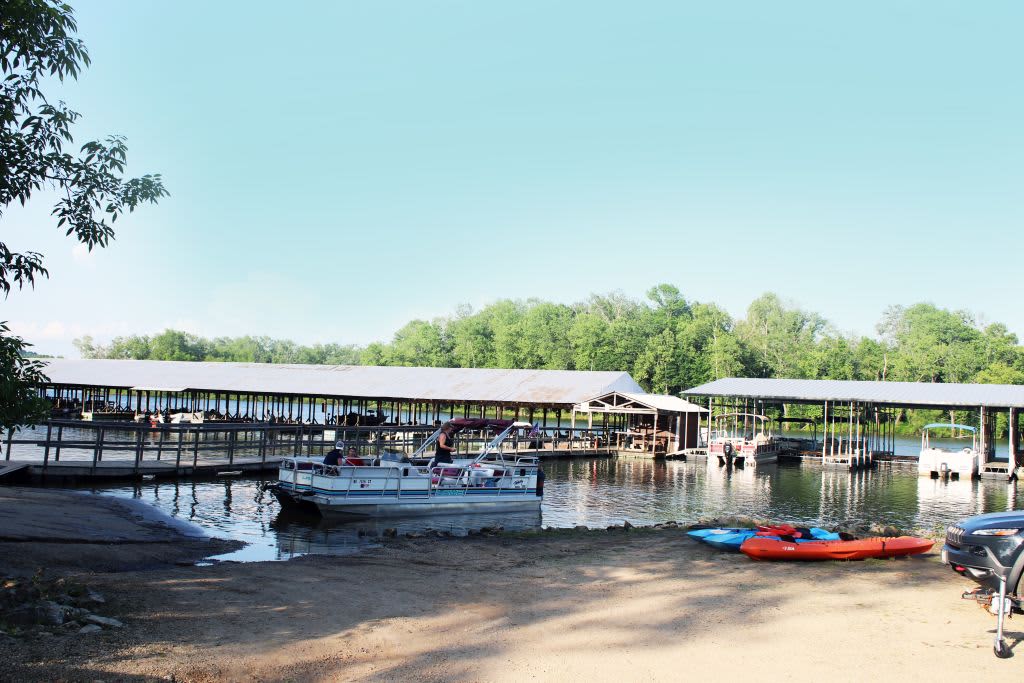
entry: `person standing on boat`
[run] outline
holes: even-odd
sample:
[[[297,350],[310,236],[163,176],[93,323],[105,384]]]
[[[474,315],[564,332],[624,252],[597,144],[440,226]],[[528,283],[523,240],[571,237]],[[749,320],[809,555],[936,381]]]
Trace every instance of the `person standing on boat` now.
[[[452,455],[455,449],[454,440],[454,431],[450,423],[442,427],[436,443],[436,449],[434,459],[434,464],[443,463],[452,463],[453,459]]]

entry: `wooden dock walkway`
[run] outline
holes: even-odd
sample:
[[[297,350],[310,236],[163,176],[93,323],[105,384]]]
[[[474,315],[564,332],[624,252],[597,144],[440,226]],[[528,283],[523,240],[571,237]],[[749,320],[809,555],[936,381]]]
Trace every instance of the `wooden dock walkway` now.
[[[210,477],[221,476],[226,472],[248,474],[276,471],[281,458],[266,459],[252,458],[236,458],[230,463],[223,459],[200,459],[194,464],[190,461],[176,465],[174,460],[152,460],[136,463],[132,460],[110,460],[98,462],[66,460],[46,463],[40,459],[8,462],[8,466],[0,470],[0,478],[9,469],[16,470],[33,480],[48,478],[99,479],[120,479],[146,477]]]
[[[341,439],[369,456],[383,450],[411,454],[435,429],[429,426],[399,427],[344,427],[310,424],[234,423],[169,424],[157,425],[109,422],[52,420],[19,438],[9,432],[3,442],[4,458],[0,462],[0,477],[42,479],[50,478],[105,479],[151,477],[210,477],[226,471],[255,474],[275,472],[282,459],[295,456],[321,458]],[[567,436],[554,430],[509,444],[506,451],[545,459],[568,457],[594,457],[615,455],[615,451],[602,437],[582,429]],[[459,440],[459,457],[471,457],[491,438],[487,434]]]

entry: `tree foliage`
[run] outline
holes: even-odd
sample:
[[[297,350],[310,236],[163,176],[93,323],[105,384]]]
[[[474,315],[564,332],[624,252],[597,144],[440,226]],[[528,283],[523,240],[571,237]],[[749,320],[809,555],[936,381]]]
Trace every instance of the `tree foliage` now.
[[[352,345],[322,344],[303,346],[287,340],[275,340],[268,337],[245,336],[236,338],[224,337],[209,339],[185,332],[167,330],[154,336],[136,335],[114,338],[109,344],[101,345],[88,336],[75,340],[74,344],[83,358],[106,358],[117,359],[238,362],[262,363],[327,364],[359,364],[361,350]]]
[[[7,430],[19,425],[36,423],[46,417],[48,404],[38,397],[35,389],[45,378],[42,372],[42,362],[24,354],[25,342],[19,337],[9,334],[9,329],[6,324],[0,322],[0,393],[0,429]]]
[[[113,224],[119,216],[145,202],[155,202],[166,194],[159,173],[124,180],[127,148],[123,137],[117,135],[84,143],[76,154],[64,149],[73,143],[71,127],[80,117],[62,102],[51,103],[40,88],[44,78],[75,78],[90,61],[85,45],[75,34],[77,26],[70,6],[51,0],[0,0],[0,71],[4,77],[0,95],[0,219],[12,203],[26,204],[38,192],[51,189],[58,196],[52,212],[59,227],[89,248],[106,246],[114,236]],[[0,241],[0,287],[6,295],[13,287],[31,286],[37,277],[48,275],[39,252],[14,252]]]
[[[80,116],[61,102],[51,102],[41,90],[44,79],[76,78],[90,60],[84,44],[76,35],[77,27],[71,7],[55,0],[0,0],[0,221],[14,202],[24,205],[38,193],[51,192],[57,197],[51,213],[58,228],[90,249],[107,246],[114,235],[113,225],[120,215],[146,202],[155,202],[167,193],[158,174],[124,179],[127,151],[124,138],[116,135],[83,144],[75,154],[67,150],[73,144],[72,126]],[[0,328],[0,343],[5,351],[0,366],[5,388],[0,400],[0,413],[8,426],[8,415],[28,422],[41,416],[38,402],[26,401],[32,386],[41,376],[38,366],[22,362],[25,342]],[[0,290],[6,298],[15,289],[34,286],[36,278],[49,276],[40,253],[33,251],[15,252],[0,240]]]
[[[262,337],[221,338],[210,340],[171,330],[152,337],[119,337],[106,346],[96,346],[88,337],[77,342],[84,357],[135,358],[378,365],[627,371],[649,391],[673,394],[708,381],[729,376],[956,382],[1024,383],[1024,349],[1001,323],[983,327],[971,316],[925,304],[889,309],[880,324],[878,339],[839,334],[820,314],[804,311],[768,292],[751,303],[745,317],[736,320],[715,304],[686,300],[676,287],[664,284],[652,288],[641,302],[618,294],[594,295],[572,306],[537,300],[501,300],[475,311],[464,305],[452,317],[412,321],[397,331],[390,342],[376,342],[365,347],[332,345],[308,347]]]

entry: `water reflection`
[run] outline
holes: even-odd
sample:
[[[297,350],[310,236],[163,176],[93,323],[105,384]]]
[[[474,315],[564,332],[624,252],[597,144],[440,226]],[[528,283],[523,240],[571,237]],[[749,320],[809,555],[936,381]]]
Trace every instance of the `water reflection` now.
[[[460,535],[480,526],[498,526],[519,530],[548,526],[565,527],[581,524],[596,528],[628,521],[638,525],[670,520],[692,522],[704,517],[740,514],[761,518],[825,526],[862,522],[891,524],[906,528],[935,528],[972,514],[1020,508],[1024,501],[1016,485],[985,481],[944,481],[918,477],[914,465],[881,465],[878,470],[853,472],[827,469],[812,463],[769,465],[747,470],[710,467],[704,464],[627,459],[563,459],[544,463],[547,476],[544,503],[540,513],[488,513],[342,522],[282,511],[273,496],[260,490],[259,480],[229,479],[210,481],[149,482],[103,489],[105,493],[136,498],[150,503],[174,517],[195,523],[212,535],[242,540],[249,544],[245,549],[219,558],[244,561],[285,559],[306,554],[347,554],[377,543],[385,528],[396,528],[399,534],[441,530]]]

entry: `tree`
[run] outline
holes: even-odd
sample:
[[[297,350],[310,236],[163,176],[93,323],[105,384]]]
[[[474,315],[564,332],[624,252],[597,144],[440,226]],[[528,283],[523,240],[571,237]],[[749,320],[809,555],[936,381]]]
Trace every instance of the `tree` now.
[[[691,387],[713,380],[730,376],[740,376],[744,374],[743,359],[743,349],[733,333],[733,321],[727,313],[715,305],[697,303],[692,307],[693,318],[681,326],[677,338],[685,350],[687,358],[683,368],[682,384],[684,388]]]
[[[947,311],[926,302],[906,308],[896,306],[887,310],[879,329],[883,336],[896,347],[892,359],[890,376],[895,380],[925,382],[971,382],[986,362],[986,349],[982,333],[978,330],[973,316],[963,311]],[[991,335],[994,345],[1006,344],[1001,330],[995,329]],[[997,352],[993,360],[1000,359]]]
[[[739,335],[747,344],[755,355],[758,375],[766,377],[804,378],[814,374],[814,347],[818,343],[820,334],[826,325],[826,321],[816,314],[785,306],[778,296],[772,293],[766,293],[749,305],[746,319],[736,326]]]
[[[396,332],[393,341],[387,345],[371,345],[364,353],[364,361],[376,365],[443,367],[450,367],[450,354],[441,321],[412,320]]]
[[[456,317],[448,322],[447,329],[451,340],[453,364],[457,367],[495,367],[493,333],[487,308],[476,314],[469,305],[463,305],[457,310]]]
[[[126,148],[124,138],[116,135],[83,144],[76,155],[64,150],[73,142],[71,127],[80,117],[62,102],[51,103],[41,91],[44,78],[75,78],[90,61],[84,43],[76,37],[77,26],[70,6],[55,0],[0,0],[0,119],[0,220],[14,201],[26,205],[38,192],[53,191],[58,197],[51,213],[58,227],[90,249],[107,246],[114,235],[113,225],[119,216],[146,202],[154,202],[167,194],[158,173],[125,180]],[[31,387],[45,380],[38,365],[32,370],[18,359],[27,344],[19,337],[9,336],[6,325],[0,332],[3,348],[17,351],[12,355],[4,354],[0,370],[5,382],[0,413],[31,422],[45,415],[38,403],[12,404],[7,401],[23,401]],[[36,278],[48,276],[40,252],[14,252],[0,241],[0,287],[6,299],[13,288],[33,287]]]
[[[6,431],[23,424],[31,424],[46,416],[47,403],[36,395],[35,387],[45,379],[42,373],[42,361],[24,357],[24,350],[27,344],[19,337],[8,334],[9,330],[5,323],[0,323],[0,373],[0,428]]]
[[[516,362],[514,367],[549,369],[570,369],[572,362],[572,353],[568,333],[573,318],[571,309],[563,305],[545,302],[531,301],[529,307],[513,328],[516,351]]]

